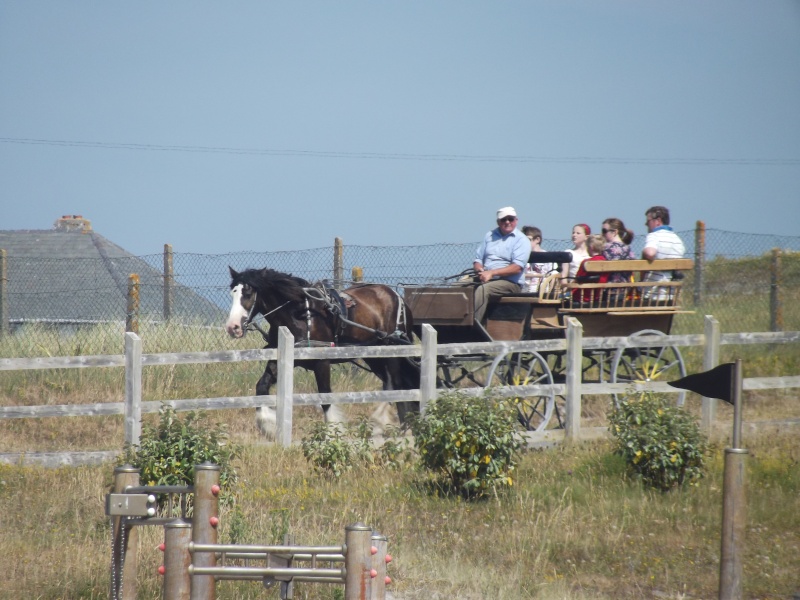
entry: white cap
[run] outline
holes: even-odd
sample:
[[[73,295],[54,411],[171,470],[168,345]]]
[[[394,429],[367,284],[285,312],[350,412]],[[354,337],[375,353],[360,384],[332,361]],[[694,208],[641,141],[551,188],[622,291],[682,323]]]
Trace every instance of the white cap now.
[[[499,220],[505,217],[510,216],[517,217],[517,214],[514,208],[510,206],[501,208],[497,212],[497,219]]]

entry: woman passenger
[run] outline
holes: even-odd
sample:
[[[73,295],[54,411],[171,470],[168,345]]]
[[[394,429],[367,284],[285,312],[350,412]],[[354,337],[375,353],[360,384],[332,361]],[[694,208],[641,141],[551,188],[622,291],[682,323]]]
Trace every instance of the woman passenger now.
[[[587,249],[587,238],[591,233],[590,227],[586,224],[576,224],[572,230],[572,236],[573,247],[570,251],[572,254],[572,262],[563,264],[562,271],[562,285],[566,285],[569,281],[573,280],[576,275],[581,263],[589,257],[589,253]]]
[[[602,232],[606,242],[603,254],[606,260],[627,260],[636,259],[630,245],[634,237],[633,232],[625,227],[623,222],[617,218],[607,218],[602,225]],[[626,283],[632,281],[632,272],[631,271],[609,273],[608,283]],[[618,304],[618,301],[625,297],[629,290],[622,288],[608,289],[608,300],[613,305]]]

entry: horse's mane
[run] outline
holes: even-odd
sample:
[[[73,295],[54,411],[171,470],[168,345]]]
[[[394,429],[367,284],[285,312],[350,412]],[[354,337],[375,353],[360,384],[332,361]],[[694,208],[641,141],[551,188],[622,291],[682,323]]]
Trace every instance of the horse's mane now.
[[[241,283],[245,283],[258,290],[266,291],[269,290],[275,294],[288,300],[295,301],[299,301],[304,299],[304,295],[303,288],[311,287],[309,282],[299,277],[267,268],[262,269],[247,269],[239,273],[239,279]]]

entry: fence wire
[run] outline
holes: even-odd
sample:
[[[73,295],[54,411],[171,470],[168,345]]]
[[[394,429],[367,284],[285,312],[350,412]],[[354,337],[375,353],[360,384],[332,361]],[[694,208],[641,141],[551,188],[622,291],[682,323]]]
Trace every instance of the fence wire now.
[[[439,283],[471,266],[477,242],[408,246],[343,246],[340,275],[335,272],[336,250],[333,246],[299,251],[263,252],[238,252],[216,255],[172,253],[172,286],[165,286],[165,257],[161,254],[125,258],[69,259],[8,256],[2,300],[7,321],[0,342],[0,357],[28,357],[61,355],[118,354],[123,352],[123,331],[135,316],[146,352],[182,352],[261,347],[262,339],[250,335],[246,340],[229,340],[222,327],[230,307],[229,266],[237,270],[268,267],[313,281],[342,279],[345,286],[358,266],[366,282],[383,283],[401,289],[402,284]],[[711,229],[701,238],[705,256],[701,290],[696,285],[693,272],[684,283],[684,304],[697,314],[682,316],[676,320],[677,333],[702,331],[702,316],[710,313],[720,320],[724,331],[765,331],[775,327],[789,331],[800,328],[800,236],[780,236],[729,232]],[[696,231],[679,232],[686,245],[686,256],[697,259]],[[131,274],[139,276],[137,314],[129,314]],[[542,245],[548,250],[569,250],[569,240],[548,240]],[[780,249],[780,281],[775,281],[772,266],[774,249]],[[635,253],[640,256],[645,237],[641,234],[631,243]],[[781,302],[776,307],[769,293],[778,285]],[[168,304],[165,300],[165,289],[170,291]]]

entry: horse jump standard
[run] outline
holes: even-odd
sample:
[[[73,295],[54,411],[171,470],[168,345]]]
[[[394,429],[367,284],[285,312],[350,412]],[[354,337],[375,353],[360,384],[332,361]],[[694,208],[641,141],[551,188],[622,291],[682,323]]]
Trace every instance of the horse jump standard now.
[[[387,553],[387,538],[361,522],[345,527],[345,543],[341,546],[319,546],[281,545],[264,546],[224,544],[217,544],[217,529],[219,525],[219,466],[208,463],[195,466],[195,486],[138,486],[139,471],[127,465],[115,469],[114,493],[107,495],[106,512],[112,517],[113,543],[110,599],[132,600],[136,598],[136,552],[126,557],[127,546],[135,547],[135,525],[164,525],[164,563],[158,572],[164,576],[163,600],[213,600],[216,596],[216,580],[240,580],[261,581],[267,589],[280,582],[282,599],[292,598],[294,582],[307,582],[344,584],[345,600],[384,600],[386,586],[390,581],[386,574],[386,566],[391,559]],[[154,516],[155,497],[156,493],[194,494],[194,511],[191,521],[185,518],[167,519]],[[227,560],[264,561],[267,566],[233,566],[223,564]],[[343,567],[321,567],[318,563],[343,563]],[[310,562],[308,567],[295,565]]]

